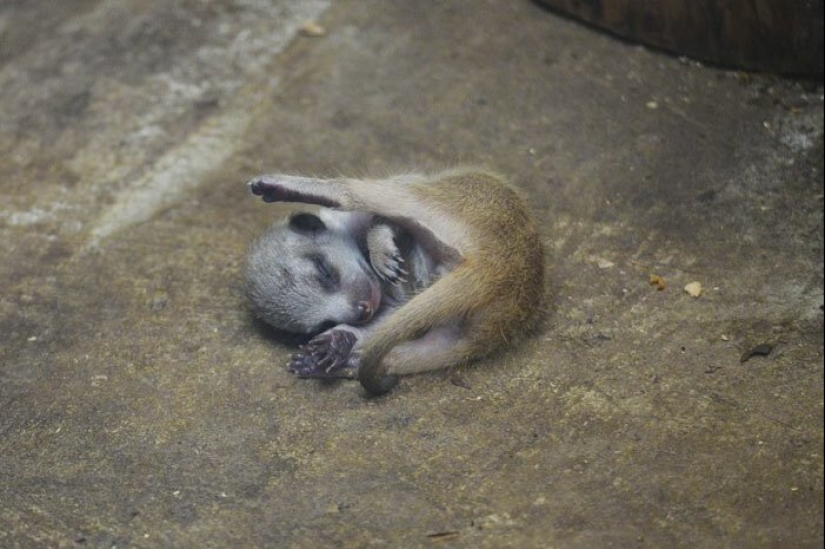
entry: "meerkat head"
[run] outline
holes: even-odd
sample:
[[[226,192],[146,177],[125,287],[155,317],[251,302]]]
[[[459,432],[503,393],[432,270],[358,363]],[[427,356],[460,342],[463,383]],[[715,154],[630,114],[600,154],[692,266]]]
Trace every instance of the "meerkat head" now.
[[[381,291],[379,282],[359,247],[355,238],[350,232],[326,224],[322,218],[312,213],[296,213],[285,222],[275,223],[254,243],[248,256],[246,270],[246,288],[254,313],[265,322],[278,329],[290,332],[308,334],[317,333],[339,324],[359,325],[370,321],[380,305]]]

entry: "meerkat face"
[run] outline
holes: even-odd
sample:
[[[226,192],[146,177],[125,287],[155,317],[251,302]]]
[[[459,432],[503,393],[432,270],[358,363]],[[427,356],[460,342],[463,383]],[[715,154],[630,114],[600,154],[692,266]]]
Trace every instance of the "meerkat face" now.
[[[338,324],[359,325],[370,321],[380,305],[381,291],[379,282],[351,233],[327,225],[319,216],[308,213],[294,214],[286,223],[275,223],[253,246],[247,259],[246,280],[247,292],[254,311],[261,319],[278,329],[296,333],[315,334]]]

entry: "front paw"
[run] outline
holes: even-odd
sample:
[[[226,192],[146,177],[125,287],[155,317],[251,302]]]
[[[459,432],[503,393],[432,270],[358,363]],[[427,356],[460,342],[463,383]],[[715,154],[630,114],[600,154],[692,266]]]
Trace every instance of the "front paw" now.
[[[339,329],[333,329],[318,335],[303,346],[293,355],[289,364],[289,370],[293,373],[302,378],[332,379],[339,378],[354,378],[357,370],[357,357],[352,357],[352,350],[357,340],[356,335],[348,331]]]
[[[370,229],[367,238],[367,243],[370,262],[377,275],[384,281],[394,285],[406,282],[407,271],[402,267],[404,260],[394,240],[394,230],[387,225],[379,224]]]

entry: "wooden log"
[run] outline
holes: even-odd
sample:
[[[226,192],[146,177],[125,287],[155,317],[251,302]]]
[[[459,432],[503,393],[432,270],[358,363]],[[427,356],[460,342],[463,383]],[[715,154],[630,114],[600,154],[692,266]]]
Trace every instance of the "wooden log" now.
[[[803,76],[823,76],[823,8],[825,0],[538,0],[540,4],[630,40],[717,65]]]

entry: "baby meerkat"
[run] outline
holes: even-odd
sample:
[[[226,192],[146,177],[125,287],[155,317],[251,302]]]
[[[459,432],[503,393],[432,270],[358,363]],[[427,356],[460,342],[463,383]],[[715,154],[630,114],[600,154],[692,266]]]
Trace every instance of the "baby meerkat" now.
[[[350,179],[321,179],[284,175],[263,175],[248,182],[251,192],[267,202],[298,202],[321,206],[319,213],[296,213],[286,222],[274,225],[252,248],[247,263],[247,290],[257,316],[277,329],[315,336],[291,358],[290,370],[302,377],[357,377],[370,394],[383,394],[395,385],[398,376],[438,369],[483,357],[518,340],[519,336],[533,330],[540,317],[544,287],[544,258],[538,231],[523,201],[514,190],[492,174],[477,170],[453,170],[431,176],[409,175],[380,180]]]

